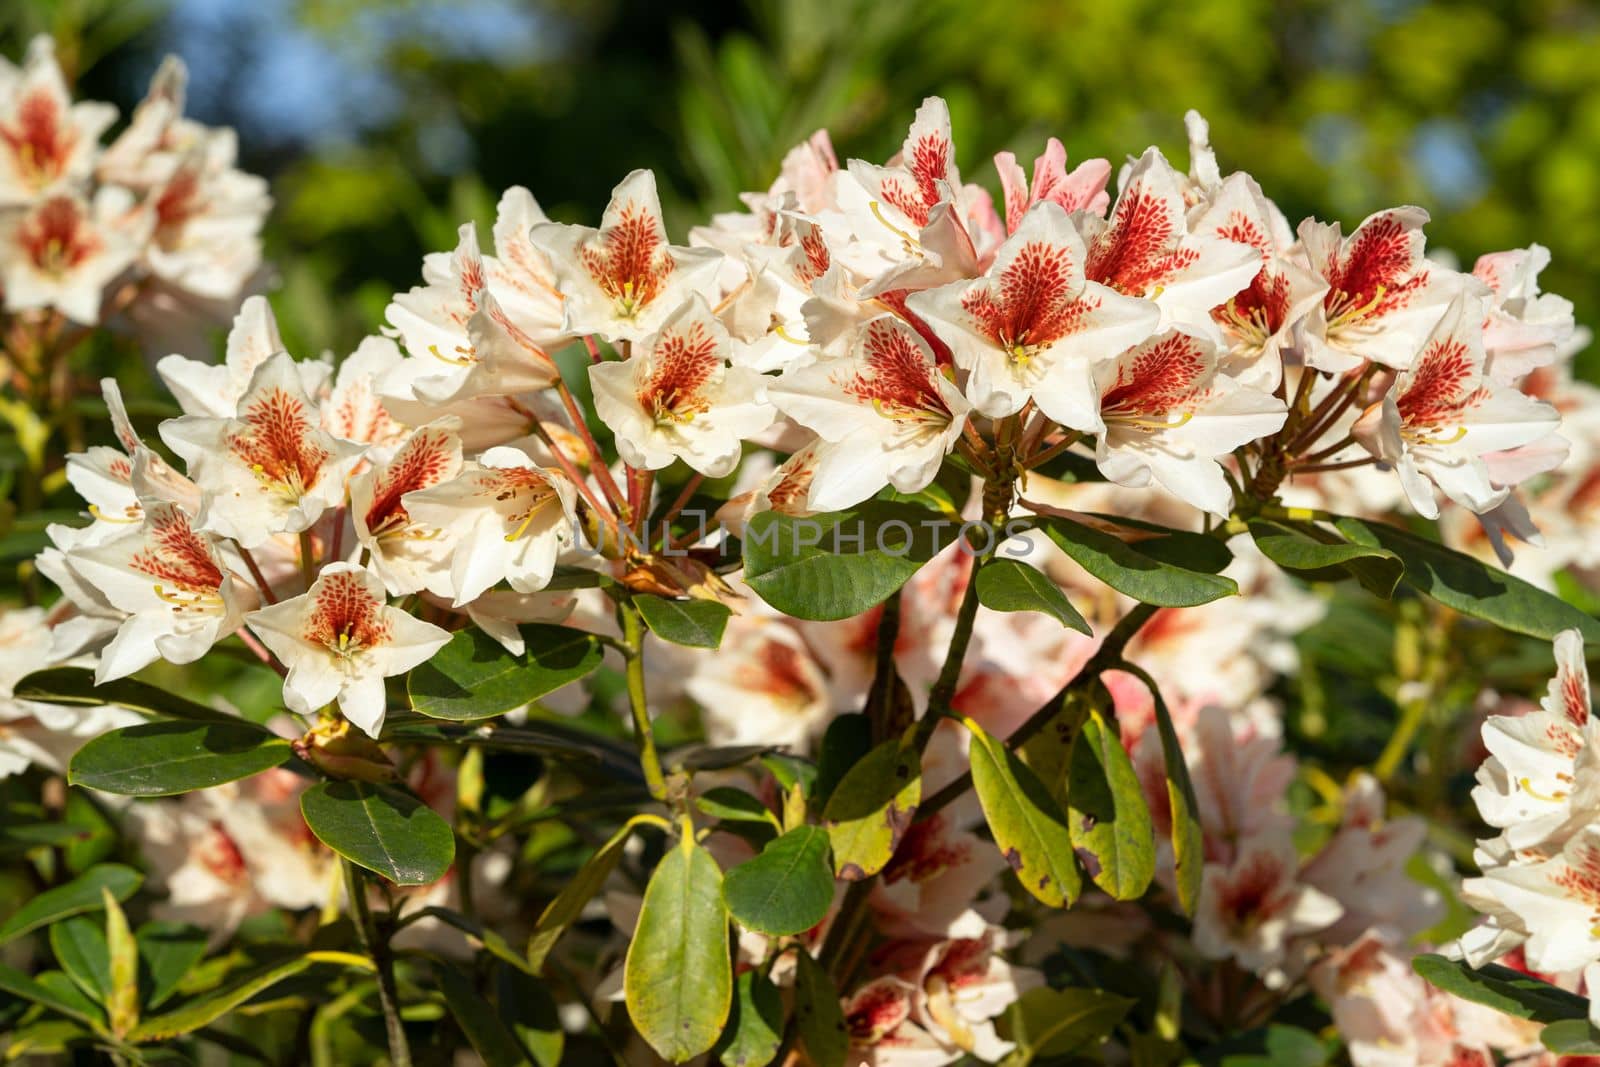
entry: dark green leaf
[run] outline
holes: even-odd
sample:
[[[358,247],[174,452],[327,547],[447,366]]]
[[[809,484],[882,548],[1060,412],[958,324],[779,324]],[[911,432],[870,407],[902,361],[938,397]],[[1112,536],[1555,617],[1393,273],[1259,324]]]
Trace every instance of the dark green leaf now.
[[[197,927],[181,923],[156,921],[143,924],[136,932],[146,1003],[149,1008],[157,1008],[168,999],[193,966],[204,957],[207,940],[206,932]]]
[[[768,604],[793,617],[815,621],[833,621],[860,614],[885,600],[958,535],[960,525],[934,511],[900,502],[874,500],[845,511],[805,517],[791,517],[772,512],[757,513],[747,525],[742,544],[746,583]]]
[[[622,856],[623,848],[636,822],[631,820],[602,845],[541,913],[529,942],[528,953],[529,966],[535,974],[541,973],[550,951],[566,928],[579,917],[585,905],[599,892]]]
[[[663,858],[648,883],[625,962],[624,985],[628,1013],[642,1037],[665,1059],[678,1064],[706,1052],[718,1040],[730,1011],[732,990],[728,919],[721,895],[722,875],[714,858],[693,841],[692,831],[686,825],[684,836]]]
[[[1540,1041],[1548,1050],[1559,1055],[1578,1056],[1600,1056],[1600,1029],[1595,1028],[1587,1019],[1572,1019],[1559,1021],[1545,1026],[1540,1034]]]
[[[1097,886],[1118,901],[1140,898],[1153,880],[1156,860],[1152,819],[1139,778],[1127,753],[1098,710],[1091,710],[1073,746],[1069,775],[1068,810],[1069,829],[1080,862]]]
[[[69,979],[65,979],[72,995],[62,995],[58,986],[54,988],[4,964],[0,964],[0,991],[33,1003],[42,1005],[58,1013],[78,1020],[100,1029],[101,1025],[98,1012],[91,1003],[85,1011],[86,1000]],[[49,972],[60,977],[62,972]]]
[[[719,647],[731,610],[728,606],[716,601],[701,599],[674,600],[648,594],[635,594],[633,602],[649,629],[664,640],[687,647],[713,649]]]
[[[285,763],[292,755],[290,743],[263,728],[244,721],[220,722],[164,721],[136,725],[102,734],[79,749],[68,764],[69,783],[116,794],[132,796],[163,796],[203,789],[244,778]]]
[[[111,990],[110,955],[102,925],[89,917],[77,916],[49,926],[49,939],[53,953],[62,969],[90,998],[103,1004]]]
[[[545,984],[524,971],[505,966],[496,968],[496,1002],[501,1020],[506,1024],[528,1054],[539,1067],[558,1067],[562,1058],[565,1042],[565,1035],[554,999]]]
[[[856,881],[875,875],[887,865],[910,823],[921,798],[921,765],[917,751],[902,739],[886,741],[871,750],[845,774],[829,798],[822,814],[833,853],[835,874],[846,880]]]
[[[466,721],[488,718],[519,708],[594,671],[602,660],[602,649],[596,636],[572,628],[543,624],[531,624],[520,627],[527,648],[522,656],[513,656],[485,632],[475,627],[459,631],[434,657],[411,672],[406,681],[413,710],[432,718]]]
[[[850,1036],[837,988],[822,966],[803,949],[796,954],[795,989],[795,1022],[799,1040],[815,1067],[844,1067],[850,1046]]]
[[[85,668],[61,667],[35,672],[16,684],[15,698],[78,706],[118,706],[153,716],[203,722],[236,723],[240,721],[237,717],[174,695],[149,684],[127,678],[96,685],[93,671]]]
[[[359,866],[378,873],[398,885],[426,885],[445,875],[454,857],[454,836],[448,823],[413,796],[393,788],[352,781],[319,782],[301,794],[301,812],[309,828],[325,845]]]
[[[970,757],[973,784],[997,847],[1027,892],[1051,907],[1064,907],[1075,901],[1081,890],[1081,879],[1076,865],[1071,836],[1061,807],[1038,777],[1002,743],[969,718],[962,720],[972,734]]]
[[[795,935],[810,929],[825,919],[833,898],[834,881],[828,859],[828,834],[821,827],[806,825],[790,830],[767,844],[758,856],[728,871],[723,883],[723,897],[732,916],[748,929],[772,935]]]
[[[829,724],[819,747],[815,781],[812,787],[811,801],[815,810],[825,805],[847,771],[865,757],[872,747],[872,724],[868,716],[857,713],[847,713],[836,716]]]
[[[1586,1020],[1588,1016],[1588,1000],[1518,971],[1494,963],[1474,970],[1463,961],[1451,960],[1437,954],[1419,954],[1413,961],[1413,969],[1431,984],[1445,992],[1494,1009],[1504,1014],[1547,1024],[1571,1019]]]
[[[1349,577],[1355,578],[1364,588],[1385,599],[1391,597],[1404,572],[1404,566],[1399,557],[1384,548],[1351,543],[1332,533],[1311,525],[1302,525],[1258,519],[1250,521],[1249,528],[1255,542],[1265,556],[1280,567],[1310,581],[1337,581]]]
[[[1038,569],[1011,559],[993,559],[977,572],[977,594],[981,604],[993,610],[1005,612],[1040,611],[1055,618],[1064,625],[1087,635],[1093,630],[1058,586]]]
[[[777,988],[771,981],[756,970],[748,970],[738,976],[729,1020],[713,1052],[716,1059],[726,1067],[763,1067],[774,1059],[781,1043],[784,1026],[784,1008],[782,998]]]
[[[1179,566],[1144,551],[1145,541],[1127,542],[1112,534],[1060,516],[1041,518],[1042,527],[1053,542],[1087,571],[1113,588],[1142,602],[1167,607],[1195,606],[1239,593],[1237,585],[1232,579]],[[1150,544],[1158,543],[1159,538],[1150,538]]]
[[[74,880],[36,895],[10,916],[0,927],[0,943],[4,943],[37,928],[70,916],[101,910],[103,906],[101,889],[108,889],[119,903],[131,896],[141,885],[144,876],[132,868],[117,864],[103,864],[92,868]]]
[[[530,1062],[520,1044],[501,1020],[491,1005],[480,996],[470,980],[450,964],[436,964],[440,990],[452,1015],[486,1067],[520,1067]]]
[[[475,746],[506,753],[523,753],[596,763],[607,777],[642,783],[637,753],[620,743],[577,726],[563,723],[530,719],[519,725],[453,723],[426,719],[407,712],[392,716],[383,733],[384,742]]]
[[[1024,993],[1006,1013],[1003,1025],[1006,1037],[1018,1046],[1004,1062],[1007,1067],[1023,1067],[1038,1058],[1051,1059],[1068,1055],[1098,1043],[1114,1030],[1137,1001],[1101,990],[1076,987],[1061,989],[1039,987]]]
[[[1273,1023],[1261,1029],[1234,1036],[1205,1050],[1201,1058],[1206,1067],[1321,1067],[1330,1060],[1329,1051],[1315,1035],[1295,1027]]]
[[[1390,550],[1404,562],[1403,583],[1457,611],[1492,623],[1510,631],[1551,641],[1563,629],[1580,629],[1586,642],[1600,642],[1600,622],[1559,598],[1482,561],[1390,525],[1342,517],[1334,525],[1354,543]]]

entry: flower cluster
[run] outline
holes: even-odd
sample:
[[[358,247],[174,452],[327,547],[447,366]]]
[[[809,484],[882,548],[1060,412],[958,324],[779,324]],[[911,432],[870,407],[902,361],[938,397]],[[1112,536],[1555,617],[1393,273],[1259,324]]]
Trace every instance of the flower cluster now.
[[[125,678],[159,661],[191,665],[233,638],[282,677],[283,733],[316,776],[409,788],[425,808],[455,815],[456,771],[395,727],[399,678],[463,646],[537,675],[539,623],[560,624],[622,683],[555,685],[464,717],[511,722],[569,713],[632,717],[642,806],[577,885],[604,895],[616,932],[582,961],[596,1001],[623,999],[652,1048],[682,1062],[711,1046],[657,1026],[631,975],[657,879],[751,870],[797,834],[823,887],[816,913],[790,929],[716,909],[710,937],[739,922],[735,964],[799,995],[803,972],[822,959],[836,982],[854,1064],[929,1065],[1008,1055],[1008,1008],[1047,980],[1055,944],[1169,961],[1217,1027],[1259,1022],[1310,988],[1327,1001],[1359,1067],[1527,1051],[1526,1030],[1501,1032],[1409,974],[1414,941],[1438,919],[1439,896],[1406,873],[1425,857],[1421,818],[1391,818],[1377,777],[1319,778],[1284,752],[1280,679],[1296,671],[1295,637],[1320,620],[1326,602],[1284,572],[1326,579],[1354,558],[1400,560],[1334,535],[1328,513],[1440,517],[1462,542],[1536,541],[1530,510],[1582,531],[1585,485],[1549,488],[1569,445],[1554,433],[1564,414],[1587,450],[1593,405],[1563,375],[1581,340],[1565,300],[1537,291],[1542,249],[1492,254],[1466,274],[1425,258],[1420,208],[1382,210],[1355,227],[1287,220],[1247,173],[1223,174],[1193,112],[1187,172],[1152,147],[1121,170],[1094,159],[1072,168],[1053,138],[1028,175],[1009,152],[995,158],[1003,204],[960,176],[945,102],[926,100],[893,159],[841,165],[821,132],[790,152],[774,185],[673,245],[650,171],[618,183],[597,228],[551,221],[525,188],[502,195],[488,253],[471,223],[386,310],[387,326],[341,361],[290,356],[265,298],[243,300],[219,364],[170,353],[156,367],[183,414],[142,435],[112,378],[101,383],[115,442],[71,453],[64,476],[88,504],[88,524],[53,526],[36,566],[62,590],[45,637],[37,611],[3,617],[21,663],[92,665],[97,683]],[[1492,919],[1464,942],[1474,960],[1520,950],[1538,971],[1569,972],[1600,960],[1600,815],[1580,636],[1569,635],[1544,712],[1489,720],[1478,805],[1502,836],[1484,844],[1469,895]],[[85,225],[148,228],[113,272],[51,252],[59,284],[41,304],[93,325],[112,282],[134,269],[136,291],[236,300],[252,272],[263,195],[232,168],[231,142],[180,120],[181,70],[167,66],[126,132],[98,157],[68,153],[49,182],[31,159],[29,213],[59,200]],[[207,916],[223,932],[266,907],[312,909],[339,892],[325,837],[295,809],[306,784],[279,767],[242,785],[128,808],[175,917]],[[865,568],[822,572],[815,611],[786,610],[752,547],[777,520],[866,519],[875,504],[960,526],[870,599]],[[849,715],[932,804],[881,808],[887,842],[869,873],[830,835],[846,817],[757,757],[818,754]],[[1061,856],[1085,894],[1047,949],[1020,943],[1022,892],[1000,878],[1039,859],[990,844],[1008,831],[978,784],[974,744],[992,743],[1015,761],[1032,828],[1075,811]],[[1132,837],[1144,818],[1150,858],[1135,889],[1110,884],[1063,764],[1088,758],[1123,783]],[[14,91],[32,109],[91,145],[106,124],[91,104],[72,107],[39,46]],[[51,725],[52,705],[7,699],[0,749],[60,765],[22,726]],[[663,764],[652,725],[683,717],[714,752]],[[1027,751],[1052,715],[1082,698],[1084,719],[1055,723],[1057,752]],[[454,901],[448,849],[418,901]],[[1316,819],[1290,814],[1288,792],[1304,778],[1321,797]],[[1184,935],[1131,901],[1151,898],[1193,917]],[[638,826],[666,834],[671,862],[627,839]],[[1288,555],[1266,549],[1274,532],[1301,538]],[[121,723],[72,719],[77,736]],[[5,277],[7,304],[35,292]],[[1106,745],[1087,755],[1086,720]],[[990,529],[979,549],[961,523]],[[499,722],[471,734],[492,747]]]
[[[232,130],[208,128],[183,116],[187,71],[176,57],[166,59],[126,126],[108,145],[100,140],[118,116],[111,104],[73,101],[49,37],[34,40],[20,68],[0,59],[0,286],[4,310],[15,315],[52,310],[79,329],[109,324],[132,332],[153,349],[206,351],[210,329],[228,320],[243,294],[263,281],[259,231],[271,204],[265,181],[235,168],[237,146]]]

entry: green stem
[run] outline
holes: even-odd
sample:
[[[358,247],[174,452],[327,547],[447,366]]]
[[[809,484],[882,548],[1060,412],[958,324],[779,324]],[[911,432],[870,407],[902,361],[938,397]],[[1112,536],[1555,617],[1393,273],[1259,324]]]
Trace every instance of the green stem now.
[[[386,1035],[393,1067],[411,1067],[412,1061],[408,1040],[404,1031],[393,967],[393,961],[386,939],[379,934],[366,898],[363,875],[357,865],[341,858],[352,915],[363,950],[372,958],[377,973],[379,998],[385,1020]]]
[[[626,653],[626,686],[640,753],[640,763],[651,795],[660,801],[666,798],[665,780],[655,742],[647,705],[643,657],[643,623],[638,611],[630,602],[621,602],[618,607]]]

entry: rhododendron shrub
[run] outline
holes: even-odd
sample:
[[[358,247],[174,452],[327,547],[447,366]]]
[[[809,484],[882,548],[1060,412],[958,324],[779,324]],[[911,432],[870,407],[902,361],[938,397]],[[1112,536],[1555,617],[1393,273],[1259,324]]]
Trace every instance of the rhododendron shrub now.
[[[1491,253],[1468,274],[1427,257],[1422,208],[1384,209],[1355,225],[1287,220],[1247,172],[1224,172],[1192,112],[1187,171],[1151,147],[1125,165],[1069,161],[1053,138],[1028,173],[1009,152],[995,158],[1001,201],[960,174],[945,103],[928,99],[890,160],[839,162],[824,132],[792,150],[772,186],[674,244],[648,170],[625,176],[595,228],[549,220],[527,189],[506,192],[484,246],[473,222],[388,307],[386,325],[342,360],[287,353],[266,299],[242,300],[219,364],[158,349],[154,365],[181,413],[147,431],[130,420],[116,380],[102,382],[112,440],[67,457],[88,521],[54,527],[37,564],[60,600],[0,619],[4,771],[53,770],[121,836],[123,853],[74,854],[69,820],[40,805],[3,833],[51,885],[0,924],[22,967],[0,966],[1,1007],[27,1049],[103,1048],[132,1063],[205,1046],[289,1062],[718,1062],[726,1064],[1176,1063],[1539,1064],[1600,1049],[1582,990],[1600,975],[1600,787],[1585,652],[1600,624],[1573,603],[1590,582],[1597,404],[1566,370],[1583,339],[1564,300],[1537,289],[1543,249]],[[109,257],[115,228],[144,210],[158,233],[164,192],[101,217],[103,192],[150,173],[237,185],[222,152],[180,122],[171,69],[99,166],[85,152],[104,116],[57,93],[42,52],[5,84],[10,115],[52,114],[50,173],[35,150],[0,176],[19,201],[5,297],[17,324],[129,314],[112,274],[137,295],[185,280],[236,300],[241,278],[158,241],[108,261],[49,244],[52,289],[22,259],[40,217],[69,210]],[[1480,842],[1401,802],[1430,718],[1464,694],[1482,710],[1482,750],[1424,753],[1477,771]],[[1341,781],[1324,769],[1316,740],[1347,699],[1387,701],[1395,731]],[[255,707],[225,707],[172,679],[225,656],[275,681]],[[1361,618],[1338,690],[1304,655],[1307,632]],[[1558,669],[1538,707],[1521,703],[1553,647]]]

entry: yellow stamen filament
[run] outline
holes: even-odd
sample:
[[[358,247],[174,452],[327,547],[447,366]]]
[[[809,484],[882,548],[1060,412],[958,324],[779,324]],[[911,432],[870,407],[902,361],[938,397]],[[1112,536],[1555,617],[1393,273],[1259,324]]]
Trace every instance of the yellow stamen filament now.
[[[1548,803],[1559,803],[1565,801],[1569,795],[1566,790],[1557,790],[1548,795],[1541,793],[1533,788],[1529,778],[1523,777],[1517,780],[1524,792],[1536,799]]]
[[[117,517],[105,512],[96,505],[91,504],[88,509],[91,515],[98,520],[106,522],[122,524],[136,524],[142,521],[142,514],[131,514],[138,509],[134,508],[128,509],[129,517]]]
[[[455,347],[456,356],[448,356],[441,352],[437,345],[429,345],[428,350],[431,355],[444,362],[456,366],[469,366],[477,361],[474,349],[459,345]]]
[[[1424,432],[1415,432],[1407,435],[1413,444],[1427,446],[1440,446],[1453,444],[1462,440],[1468,434],[1468,426],[1460,425],[1448,436],[1430,436]]]
[[[904,231],[889,222],[882,212],[878,201],[874,200],[869,203],[870,210],[879,222],[899,237],[902,241],[906,252],[911,253],[920,249],[920,242]]]

